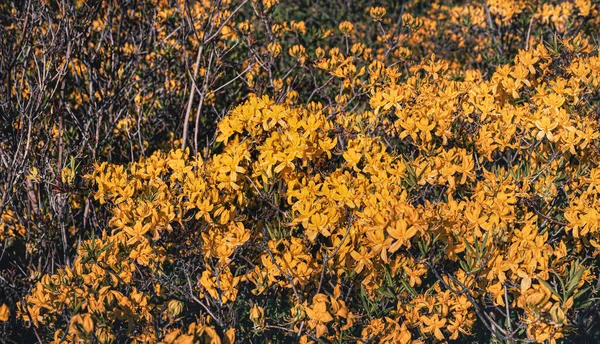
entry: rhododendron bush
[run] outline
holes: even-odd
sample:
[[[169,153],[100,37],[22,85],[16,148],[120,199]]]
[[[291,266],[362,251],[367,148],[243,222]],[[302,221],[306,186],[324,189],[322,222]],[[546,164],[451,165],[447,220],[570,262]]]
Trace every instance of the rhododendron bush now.
[[[550,342],[595,342],[600,340],[600,213],[600,106],[599,3],[592,1],[404,1],[381,8],[377,3],[258,1],[144,1],[128,3],[79,1],[8,3],[0,5],[2,79],[0,154],[0,240],[0,334],[10,342],[187,343],[254,343],[296,341],[301,343]]]

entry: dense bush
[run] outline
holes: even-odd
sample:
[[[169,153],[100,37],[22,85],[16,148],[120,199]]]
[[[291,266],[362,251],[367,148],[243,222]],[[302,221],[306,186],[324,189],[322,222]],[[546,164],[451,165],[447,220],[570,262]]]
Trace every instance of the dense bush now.
[[[600,213],[600,106],[599,3],[592,1],[401,1],[383,8],[379,2],[316,1],[65,1],[10,1],[0,4],[0,247],[0,336],[7,342],[191,343],[276,342],[326,343],[333,342],[597,342],[600,338]]]

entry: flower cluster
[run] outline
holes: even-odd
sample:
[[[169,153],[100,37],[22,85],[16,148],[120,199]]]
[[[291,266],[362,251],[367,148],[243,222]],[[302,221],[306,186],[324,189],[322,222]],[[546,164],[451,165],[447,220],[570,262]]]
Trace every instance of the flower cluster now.
[[[10,140],[0,141],[0,148],[15,153],[12,161],[1,156],[0,175],[3,179],[9,165],[23,170],[5,180],[23,184],[23,193],[0,184],[0,241],[13,268],[1,273],[0,320],[28,330],[31,337],[43,342],[221,343],[296,340],[302,343],[347,342],[414,343],[460,341],[554,342],[598,338],[598,286],[600,242],[600,54],[593,35],[600,27],[599,5],[585,0],[551,2],[511,1],[468,1],[453,5],[416,1],[388,7],[346,5],[334,24],[322,18],[328,5],[318,2],[301,21],[307,9],[275,1],[231,1],[140,1],[147,7],[114,9],[112,2],[101,2],[93,13],[81,1],[61,10],[41,5],[60,20],[68,9],[78,13],[89,27],[87,44],[56,66],[63,84],[51,82],[56,92],[42,97],[30,77],[38,57],[17,74],[8,92],[23,105],[39,98],[52,116],[23,115],[10,124],[11,131],[25,136],[47,131],[43,142],[25,146]],[[61,26],[48,21],[34,36],[44,41]],[[151,33],[146,40],[131,39],[126,30],[147,30],[152,8]],[[101,114],[93,120],[73,115],[92,109]],[[175,107],[182,115],[174,121],[167,113]],[[57,158],[58,167],[42,165]],[[72,87],[64,79],[88,86]],[[41,117],[48,127],[33,125]]]

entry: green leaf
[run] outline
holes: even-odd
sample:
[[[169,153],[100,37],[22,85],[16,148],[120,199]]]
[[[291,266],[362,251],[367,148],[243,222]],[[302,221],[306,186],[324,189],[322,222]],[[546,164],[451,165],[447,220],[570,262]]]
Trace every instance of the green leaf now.
[[[467,250],[470,253],[474,256],[476,255],[475,251],[470,243],[464,238],[463,239],[464,244],[465,242],[465,246]]]
[[[561,296],[549,283],[544,280],[540,278],[538,278],[538,281],[548,289],[551,293],[555,295],[562,301],[562,297]]]
[[[589,286],[584,288],[583,288],[576,293],[573,297],[574,300],[576,300],[592,288]]]
[[[579,283],[580,282],[584,271],[585,271],[585,267],[579,267],[572,277],[569,281],[566,292],[566,294],[565,298],[568,298],[574,291],[577,287]],[[572,264],[578,266],[578,262],[574,263]]]

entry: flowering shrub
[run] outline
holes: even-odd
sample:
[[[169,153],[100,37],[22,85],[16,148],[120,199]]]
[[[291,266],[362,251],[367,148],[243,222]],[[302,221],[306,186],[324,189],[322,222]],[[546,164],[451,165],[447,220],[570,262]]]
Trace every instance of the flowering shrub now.
[[[318,2],[308,7],[293,2],[265,1],[143,1],[121,5],[106,0],[94,6],[78,2],[56,4],[0,5],[6,33],[0,59],[7,83],[2,87],[3,101],[0,232],[2,242],[0,308],[3,335],[16,341],[121,343],[222,343],[296,340],[302,343],[492,341],[521,342],[594,341],[600,338],[598,288],[600,241],[600,165],[600,57],[595,34],[600,31],[599,6],[591,1],[473,1],[443,4],[415,1],[383,7],[367,4]]]

